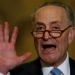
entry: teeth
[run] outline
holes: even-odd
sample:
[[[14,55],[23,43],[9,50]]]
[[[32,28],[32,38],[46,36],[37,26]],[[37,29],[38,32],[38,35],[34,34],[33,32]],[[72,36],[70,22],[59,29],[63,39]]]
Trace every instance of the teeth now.
[[[49,48],[54,48],[52,47],[56,48],[56,45],[52,44],[46,44],[48,45],[43,45],[43,47],[44,49]]]

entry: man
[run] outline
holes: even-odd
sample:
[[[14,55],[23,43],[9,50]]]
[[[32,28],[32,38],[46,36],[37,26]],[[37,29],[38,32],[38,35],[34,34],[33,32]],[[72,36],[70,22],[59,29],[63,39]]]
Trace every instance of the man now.
[[[5,21],[4,36],[3,38],[2,26],[0,25],[0,57],[0,72],[4,74],[5,75],[8,73],[10,73],[10,75],[75,75],[75,61],[70,58],[69,58],[67,50],[68,50],[68,46],[73,40],[75,35],[74,22],[74,16],[72,11],[70,7],[62,3],[58,2],[54,2],[50,3],[51,2],[47,2],[37,8],[34,12],[32,16],[32,22],[34,26],[33,30],[31,32],[34,38],[34,42],[35,46],[38,56],[39,57],[35,60],[29,63],[23,64],[19,66],[18,65],[20,64],[30,56],[31,54],[30,52],[20,57],[17,56],[15,52],[15,44],[18,30],[15,26],[11,39],[9,44],[9,29],[7,21],[6,23]],[[56,74],[55,71],[61,72],[59,73],[61,74]],[[19,67],[16,67],[17,66]]]

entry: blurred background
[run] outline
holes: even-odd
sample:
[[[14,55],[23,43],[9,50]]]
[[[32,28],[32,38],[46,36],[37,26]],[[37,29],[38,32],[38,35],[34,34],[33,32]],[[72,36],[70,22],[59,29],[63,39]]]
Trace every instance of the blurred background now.
[[[29,51],[31,51],[33,55],[25,62],[28,62],[34,60],[37,56],[37,54],[34,46],[34,42],[33,38],[31,34],[32,26],[31,19],[31,15],[35,8],[39,5],[46,1],[51,1],[49,2],[56,1],[60,1],[69,5],[72,9],[75,14],[75,0],[0,0],[0,25],[1,23],[4,27],[4,25],[3,25],[5,21],[9,22],[10,28],[10,37],[13,31],[14,26],[16,26],[20,29],[19,30],[16,46],[16,50],[17,54],[18,55],[20,56]],[[69,47],[69,54],[71,58],[75,59],[75,39]]]

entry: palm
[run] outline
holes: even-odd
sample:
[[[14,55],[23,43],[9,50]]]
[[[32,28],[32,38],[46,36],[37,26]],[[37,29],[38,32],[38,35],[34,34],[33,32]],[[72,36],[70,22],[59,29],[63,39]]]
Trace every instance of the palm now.
[[[1,47],[0,54],[0,62],[2,62],[2,65],[5,66],[7,67],[5,68],[9,68],[9,69],[14,67],[20,63],[20,57],[17,56],[15,50],[14,45],[11,43],[0,43],[0,49]],[[12,64],[13,67],[11,67]]]
[[[12,69],[20,64],[30,56],[32,54],[29,52],[27,53],[22,56],[20,56],[20,57],[16,55],[15,46],[17,35],[18,29],[16,26],[14,29],[10,42],[8,41],[9,39],[9,29],[8,24],[6,21],[5,24],[4,33],[3,33],[1,24],[0,26],[0,72],[5,73],[6,73],[11,69]]]

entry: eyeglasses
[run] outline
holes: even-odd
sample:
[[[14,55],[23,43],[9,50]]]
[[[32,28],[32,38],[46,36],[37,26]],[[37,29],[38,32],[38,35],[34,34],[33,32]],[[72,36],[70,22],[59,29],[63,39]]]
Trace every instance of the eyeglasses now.
[[[47,32],[48,32],[51,37],[56,38],[61,37],[61,36],[63,33],[65,31],[69,28],[73,26],[69,26],[63,30],[54,30],[48,31],[50,30],[40,31],[32,31],[31,34],[32,34],[34,38],[38,38],[38,39],[43,37],[46,31]]]

